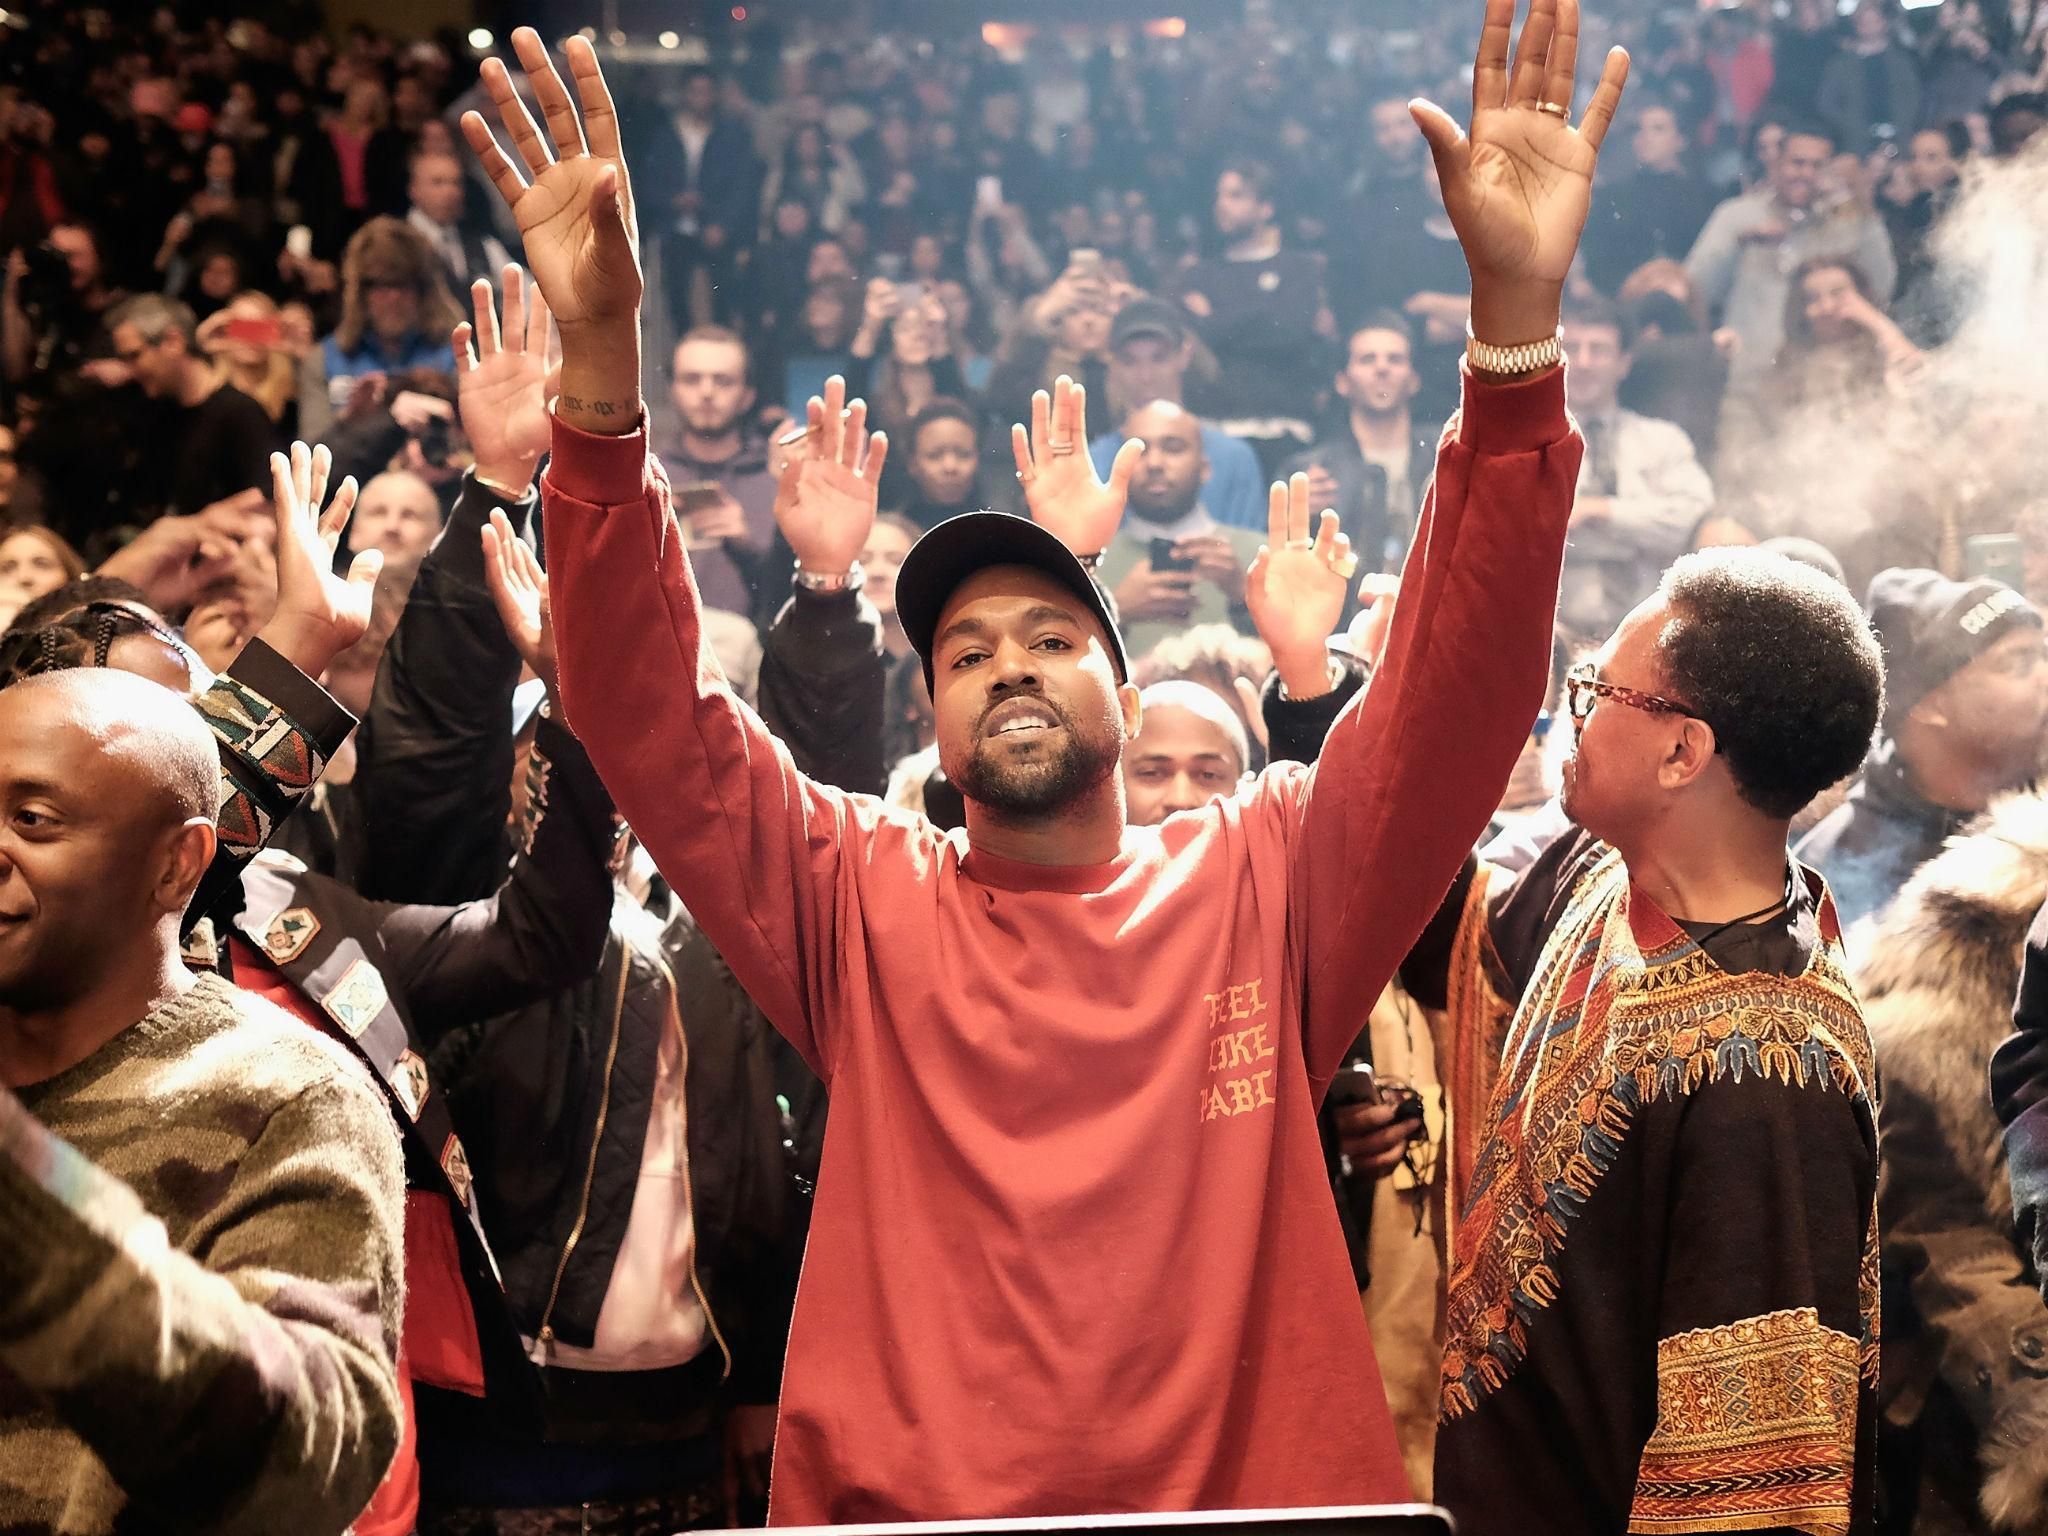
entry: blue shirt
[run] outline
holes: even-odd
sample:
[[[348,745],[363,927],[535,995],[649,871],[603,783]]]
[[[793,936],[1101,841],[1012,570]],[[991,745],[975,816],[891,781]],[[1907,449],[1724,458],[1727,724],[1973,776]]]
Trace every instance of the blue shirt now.
[[[436,341],[420,333],[410,333],[395,353],[385,353],[373,332],[366,330],[354,352],[343,353],[335,337],[329,336],[322,346],[327,379],[350,378],[372,373],[399,374],[418,369],[429,369],[445,373],[453,370],[452,354],[446,338]]]
[[[1201,429],[1202,448],[1211,472],[1201,492],[1201,503],[1220,524],[1264,532],[1267,527],[1269,485],[1262,476],[1255,453],[1248,445],[1205,423]],[[1090,452],[1098,473],[1107,479],[1116,455],[1126,438],[1119,432],[1111,432],[1092,441]]]

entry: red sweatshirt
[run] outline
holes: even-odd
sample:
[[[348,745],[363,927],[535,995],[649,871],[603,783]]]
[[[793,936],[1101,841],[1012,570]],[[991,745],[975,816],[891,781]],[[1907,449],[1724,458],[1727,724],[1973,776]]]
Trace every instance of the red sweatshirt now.
[[[621,810],[747,990],[829,1084],[832,1110],[784,1381],[772,1514],[782,1524],[1346,1504],[1410,1496],[1320,1156],[1314,1110],[1364,1017],[1483,829],[1542,701],[1564,537],[1582,448],[1567,426],[1561,372],[1508,388],[1467,384],[1462,426],[1445,443],[1378,679],[1336,722],[1317,768],[1277,765],[1235,798],[1126,835],[1119,858],[1100,867],[1040,868],[993,858],[909,815],[805,780],[754,714],[732,697],[698,628],[698,598],[644,434],[608,440],[557,425],[543,500],[566,712]]]

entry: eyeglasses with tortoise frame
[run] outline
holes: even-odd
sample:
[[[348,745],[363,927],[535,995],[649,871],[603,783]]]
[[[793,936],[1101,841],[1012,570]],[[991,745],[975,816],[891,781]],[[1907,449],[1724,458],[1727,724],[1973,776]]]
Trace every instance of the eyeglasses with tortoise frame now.
[[[1576,728],[1583,726],[1599,699],[1610,698],[1623,705],[1651,713],[1670,714],[1698,718],[1691,706],[1661,696],[1609,682],[1598,677],[1594,662],[1584,662],[1572,668],[1565,678],[1567,708]]]

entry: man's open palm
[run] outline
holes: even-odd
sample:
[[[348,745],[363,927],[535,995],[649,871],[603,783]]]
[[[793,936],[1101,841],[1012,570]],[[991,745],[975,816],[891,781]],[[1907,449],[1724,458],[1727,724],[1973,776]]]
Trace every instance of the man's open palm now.
[[[837,575],[850,569],[865,546],[876,517],[880,476],[889,449],[886,434],[866,432],[866,403],[845,404],[845,381],[836,375],[828,381],[823,398],[813,397],[807,407],[808,434],[792,455],[778,482],[775,519],[803,569],[822,575]]]
[[[1013,450],[1030,517],[1056,535],[1073,553],[1084,558],[1101,554],[1115,536],[1124,516],[1131,480],[1145,447],[1133,439],[1120,448],[1106,483],[1095,470],[1086,434],[1086,388],[1062,374],[1050,395],[1041,389],[1032,396],[1032,426],[1013,425]]]
[[[1253,563],[1246,581],[1246,602],[1259,633],[1277,659],[1285,654],[1322,651],[1343,616],[1353,565],[1348,538],[1341,533],[1336,513],[1324,510],[1312,536],[1307,474],[1298,472],[1287,484],[1275,483],[1270,491],[1268,541]]]
[[[591,43],[580,37],[569,38],[565,50],[581,103],[581,117],[533,28],[518,28],[511,40],[549,129],[544,138],[501,60],[486,60],[480,74],[520,163],[506,155],[480,113],[468,111],[461,120],[464,135],[517,221],[529,265],[561,328],[572,329],[632,318],[642,290],[636,227],[616,112]]]
[[[1590,208],[1592,179],[1600,148],[1618,106],[1628,71],[1628,55],[1618,48],[1611,51],[1582,124],[1574,129],[1567,118],[1576,86],[1580,0],[1534,0],[1510,66],[1515,0],[1488,0],[1475,66],[1473,109],[1469,133],[1462,133],[1441,107],[1418,101],[1411,109],[1437,163],[1444,201],[1475,279],[1561,284],[1565,280]]]
[[[537,286],[529,295],[520,268],[509,264],[503,271],[503,317],[501,323],[488,280],[478,279],[470,289],[476,322],[457,324],[451,338],[462,424],[480,469],[522,463],[530,468],[550,448],[551,432],[548,403],[559,386],[559,369],[550,358],[549,309]]]

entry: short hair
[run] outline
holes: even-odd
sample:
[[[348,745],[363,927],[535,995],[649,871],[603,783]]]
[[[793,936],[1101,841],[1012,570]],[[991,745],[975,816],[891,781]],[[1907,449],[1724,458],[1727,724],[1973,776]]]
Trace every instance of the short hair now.
[[[58,219],[50,225],[51,233],[61,229],[76,230],[86,235],[97,255],[104,257],[106,243],[99,225],[87,217],[74,213]],[[103,126],[97,130],[104,133],[110,130]],[[94,131],[88,127],[87,132]]]
[[[1667,95],[1654,93],[1645,93],[1631,103],[1631,119],[1639,118],[1645,111],[1660,110],[1670,114],[1679,133],[1689,140],[1691,136],[1684,119],[1684,115],[1678,104]]]
[[[1223,175],[1235,175],[1247,185],[1258,200],[1269,205],[1274,202],[1274,174],[1266,163],[1247,157],[1233,157],[1222,165],[1218,174],[1219,181]]]
[[[1944,140],[1952,157],[1960,161],[1969,158],[1973,150],[1973,143],[1967,125],[1957,120],[1951,119],[1938,124],[1927,124],[1913,131],[1906,140],[1909,147],[1912,140],[1925,135],[1935,135]]]
[[[1823,140],[1833,149],[1840,144],[1840,135],[1837,129],[1824,118],[1810,113],[1799,112],[1785,114],[1778,118],[1786,142],[1795,137],[1805,137]]]
[[[97,728],[106,747],[134,766],[145,788],[161,791],[163,812],[183,822],[201,820],[216,825],[223,774],[216,739],[189,703],[158,684],[126,672],[69,670],[44,673],[20,680],[18,687],[68,694],[89,728]]]
[[[914,544],[921,538],[926,530],[913,519],[900,512],[880,512],[875,519],[876,526],[887,526],[906,536]]]
[[[192,310],[182,302],[162,295],[146,293],[134,296],[117,305],[107,317],[106,326],[109,335],[120,326],[131,325],[141,334],[146,343],[156,346],[174,329],[182,336],[189,350],[196,349],[196,320]]]
[[[1681,557],[1666,570],[1659,588],[1672,613],[1658,641],[1667,690],[1710,726],[1742,799],[1768,817],[1789,820],[1822,791],[1853,773],[1864,760],[1884,706],[1884,671],[1880,647],[1860,607],[1844,585],[1781,554],[1748,549],[1714,549]]]
[[[1565,327],[1597,326],[1614,328],[1626,344],[1627,330],[1621,310],[1615,302],[1600,294],[1594,293],[1568,297],[1562,308],[1561,322]]]
[[[1134,660],[1130,682],[1141,689],[1175,677],[1202,685],[1235,704],[1234,680],[1240,676],[1255,681],[1264,679],[1273,667],[1270,649],[1258,638],[1242,635],[1228,623],[1196,624],[1159,641],[1147,654]],[[1254,737],[1247,765],[1253,772],[1265,766],[1263,753]]]
[[[1818,541],[1802,535],[1782,535],[1764,540],[1756,547],[1761,552],[1778,554],[1817,571],[1847,588],[1848,583],[1845,569],[1833,551]]]
[[[1236,755],[1240,773],[1251,770],[1250,737],[1233,701],[1227,701],[1212,688],[1202,683],[1180,678],[1170,678],[1152,684],[1141,691],[1141,710],[1160,708],[1180,708],[1207,721],[1221,730]]]
[[[1401,336],[1412,352],[1415,344],[1413,328],[1405,316],[1394,310],[1381,308],[1371,311],[1350,326],[1346,336],[1346,354],[1359,335],[1368,331],[1388,332]]]
[[[729,345],[738,348],[745,359],[751,360],[751,352],[746,341],[736,330],[720,325],[706,324],[693,327],[682,334],[677,341],[675,350],[678,354],[683,346],[693,343],[708,343]]]
[[[942,421],[954,421],[965,425],[975,435],[978,450],[981,422],[971,407],[957,398],[941,396],[930,401],[913,416],[905,437],[905,445],[910,452],[915,453],[920,436],[927,427]]]
[[[425,161],[431,159],[439,159],[451,161],[457,165],[458,170],[462,169],[461,159],[454,150],[433,145],[422,145],[412,149],[407,156],[407,164],[409,172]]]

